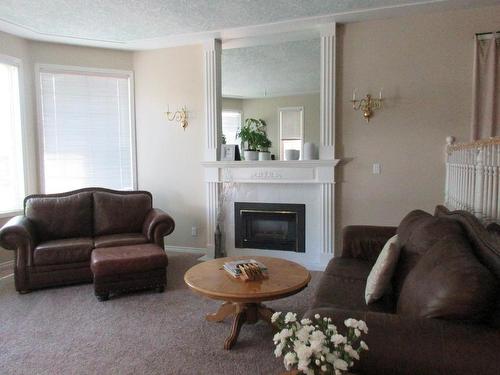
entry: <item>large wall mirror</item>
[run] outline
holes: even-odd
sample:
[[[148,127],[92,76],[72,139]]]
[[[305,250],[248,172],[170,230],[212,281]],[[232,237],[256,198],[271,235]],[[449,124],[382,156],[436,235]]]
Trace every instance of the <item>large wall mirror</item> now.
[[[226,48],[222,50],[222,124],[223,142],[230,144],[238,144],[244,150],[249,148],[267,151],[277,159],[303,158],[303,143],[313,143],[317,149],[320,139],[320,37],[313,39],[250,46],[239,48]],[[237,135],[249,118],[263,121],[254,125],[263,129],[271,143],[270,148],[258,140],[256,146],[242,141]],[[286,150],[298,150],[295,153]]]

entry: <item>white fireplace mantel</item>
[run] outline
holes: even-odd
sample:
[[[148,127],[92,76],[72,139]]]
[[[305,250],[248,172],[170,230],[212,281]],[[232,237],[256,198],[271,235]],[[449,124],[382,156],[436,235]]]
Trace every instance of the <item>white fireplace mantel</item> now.
[[[334,198],[335,168],[339,159],[327,160],[295,161],[208,161],[202,162],[205,172],[205,179],[207,184],[221,187],[225,183],[233,183],[239,186],[229,200],[219,208],[225,211],[226,221],[224,227],[233,228],[235,223],[231,221],[234,213],[232,204],[239,199],[247,201],[274,203],[301,203],[306,205],[306,253],[299,253],[267,250],[245,249],[237,249],[233,246],[234,240],[234,234],[231,228],[226,234],[226,250],[229,255],[261,255],[276,256],[299,262],[310,269],[322,270],[326,265],[333,255],[334,235]],[[215,200],[215,196],[209,196],[211,207],[217,207],[220,203]]]
[[[287,161],[208,161],[201,163],[205,168],[205,182],[221,183],[225,182],[244,183],[256,183],[260,184],[267,183],[294,184],[334,184],[334,170],[339,161],[337,158],[333,160]]]

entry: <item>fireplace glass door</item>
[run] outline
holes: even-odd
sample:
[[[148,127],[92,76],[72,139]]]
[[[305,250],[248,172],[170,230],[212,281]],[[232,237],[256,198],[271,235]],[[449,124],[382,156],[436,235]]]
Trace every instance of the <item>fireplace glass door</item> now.
[[[248,248],[305,252],[305,205],[297,204],[251,203],[242,202],[235,202],[235,246],[238,248]]]

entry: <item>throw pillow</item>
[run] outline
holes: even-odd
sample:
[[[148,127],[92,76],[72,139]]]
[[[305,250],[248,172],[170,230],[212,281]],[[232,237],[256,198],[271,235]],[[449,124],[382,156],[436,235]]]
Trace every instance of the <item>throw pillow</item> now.
[[[467,239],[463,237],[444,238],[431,247],[421,258],[418,263],[408,275],[404,283],[398,302],[398,313],[418,318],[437,318],[466,321],[481,321],[490,315],[496,301],[497,281],[490,271],[477,260]]]
[[[365,291],[365,300],[368,305],[378,300],[387,292],[391,285],[391,281],[400,253],[400,248],[397,244],[398,235],[395,235],[388,240],[384,246],[368,276]]]

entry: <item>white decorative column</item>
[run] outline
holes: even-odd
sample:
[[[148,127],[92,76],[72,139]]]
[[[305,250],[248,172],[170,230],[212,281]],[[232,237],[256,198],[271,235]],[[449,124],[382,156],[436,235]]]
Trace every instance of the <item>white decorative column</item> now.
[[[211,39],[204,44],[205,104],[205,161],[217,161],[219,153],[221,141],[222,124],[221,117],[222,98],[221,91],[221,41],[217,39]],[[209,178],[206,179],[207,221],[207,258],[214,258],[214,234],[216,227],[219,191],[219,183]]]
[[[321,39],[320,105],[320,145],[319,149],[320,159],[325,160],[333,160],[335,157],[335,108],[336,100],[335,96],[336,80],[335,72],[336,46],[336,24],[332,23],[324,26],[321,30],[320,41]],[[334,198],[335,194],[334,189],[334,177],[331,182],[321,184],[321,222],[322,230],[321,247],[322,257],[329,258],[333,256],[334,250]]]
[[[320,39],[321,40],[320,91],[320,159],[327,160],[331,160],[335,158],[335,90],[336,85],[335,68],[335,36],[336,24],[330,24],[322,27]]]

